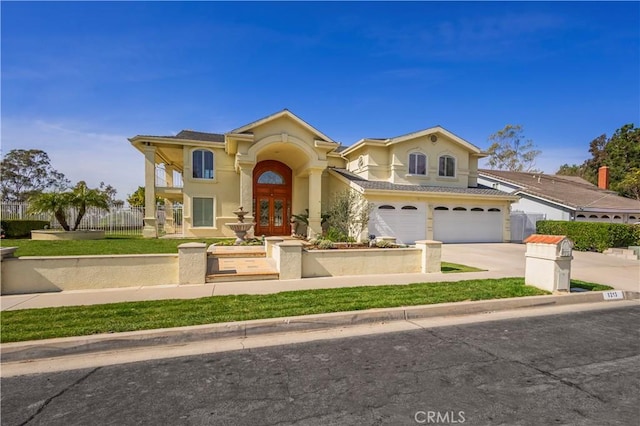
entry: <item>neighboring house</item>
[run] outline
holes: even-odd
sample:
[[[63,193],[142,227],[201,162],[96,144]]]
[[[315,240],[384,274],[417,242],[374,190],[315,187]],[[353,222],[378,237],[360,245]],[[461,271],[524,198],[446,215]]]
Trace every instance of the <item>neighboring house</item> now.
[[[519,198],[478,184],[477,160],[485,156],[480,149],[439,126],[389,139],[363,139],[346,148],[286,109],[224,134],[183,131],[174,136],[136,136],[130,139],[131,144],[145,155],[145,237],[157,237],[155,196],[166,198],[165,210],[170,211],[175,201],[183,204],[182,234],[193,237],[234,235],[224,224],[237,221],[233,211],[242,206],[251,213],[246,219],[255,222],[255,235],[289,235],[291,215],[309,211],[309,236],[321,233],[321,213],[326,211],[334,195],[348,188],[358,191],[374,204],[368,232],[377,236],[395,236],[399,242],[410,244],[421,239],[434,239],[446,242],[509,242],[509,205]],[[164,169],[164,179],[155,179],[158,166]],[[168,215],[165,227],[172,226]]]
[[[549,220],[585,221],[598,222],[631,223],[640,221],[640,201],[619,196],[615,192],[608,190],[609,180],[608,167],[600,167],[599,174],[599,185],[597,186],[579,177],[493,170],[479,170],[479,183],[520,197],[520,200],[512,205],[512,212],[519,211],[530,214],[540,214]]]

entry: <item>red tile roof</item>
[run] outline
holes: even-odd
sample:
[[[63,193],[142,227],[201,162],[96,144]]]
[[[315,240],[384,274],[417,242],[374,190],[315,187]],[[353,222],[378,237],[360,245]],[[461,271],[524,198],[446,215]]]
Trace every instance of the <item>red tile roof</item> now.
[[[564,236],[548,235],[533,234],[524,240],[524,243],[535,243],[554,244],[558,243],[568,237]]]

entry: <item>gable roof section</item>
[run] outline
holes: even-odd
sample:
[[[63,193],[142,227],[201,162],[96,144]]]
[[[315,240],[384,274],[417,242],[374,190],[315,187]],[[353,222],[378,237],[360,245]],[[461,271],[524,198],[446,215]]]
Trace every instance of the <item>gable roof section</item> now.
[[[439,125],[422,130],[417,131],[394,137],[385,139],[381,138],[365,138],[360,140],[343,151],[343,154],[348,154],[368,145],[381,145],[388,146],[421,137],[438,133],[444,135],[473,154],[478,157],[482,157],[487,156],[481,150],[480,148],[463,139]]]
[[[549,175],[541,173],[513,172],[509,171],[480,169],[478,172],[480,176],[493,179],[518,186],[520,189],[514,191],[513,194],[525,194],[551,202],[555,204],[560,204],[577,210],[594,211],[627,211],[640,212],[640,201],[619,196],[615,192],[601,189],[583,179],[556,175]]]
[[[510,199],[517,199],[517,197],[510,196],[508,193],[484,186],[463,188],[457,187],[448,187],[430,186],[403,184],[396,184],[384,181],[374,181],[368,180],[344,169],[336,168],[329,169],[358,186],[363,190],[407,192],[438,193],[442,193],[472,195],[499,196]]]
[[[287,109],[284,109],[276,113],[270,115],[228,132],[232,134],[249,133],[256,127],[273,120],[283,117],[288,117],[317,136],[321,139],[327,142],[331,142],[337,144],[335,141],[297,116]]]
[[[138,138],[149,138],[170,139],[189,140],[205,142],[225,142],[225,135],[216,133],[199,132],[190,130],[182,130],[176,135],[164,136],[142,135],[138,135],[130,139],[130,140]]]

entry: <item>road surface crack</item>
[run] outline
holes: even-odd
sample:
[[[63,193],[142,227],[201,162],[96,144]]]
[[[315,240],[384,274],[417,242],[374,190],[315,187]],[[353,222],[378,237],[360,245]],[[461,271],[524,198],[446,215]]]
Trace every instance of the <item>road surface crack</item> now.
[[[52,401],[61,396],[74,387],[78,385],[84,381],[100,369],[102,367],[96,367],[70,385],[66,387],[56,394],[46,399],[42,405],[38,410],[22,423],[20,423],[20,426],[24,426],[34,420]]]

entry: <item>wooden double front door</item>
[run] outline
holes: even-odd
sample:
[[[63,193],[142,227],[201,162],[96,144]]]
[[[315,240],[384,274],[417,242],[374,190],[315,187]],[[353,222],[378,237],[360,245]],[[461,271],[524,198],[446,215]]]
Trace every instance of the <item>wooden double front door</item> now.
[[[273,160],[267,160],[259,163],[255,166],[253,174],[253,198],[255,219],[256,223],[254,232],[256,236],[264,235],[269,236],[286,235],[290,234],[291,201],[292,175],[291,169],[283,163]]]

